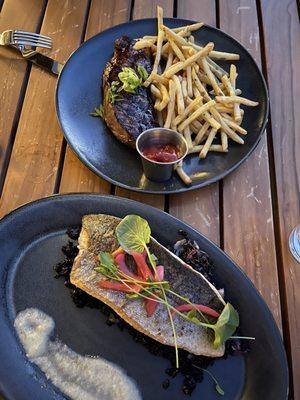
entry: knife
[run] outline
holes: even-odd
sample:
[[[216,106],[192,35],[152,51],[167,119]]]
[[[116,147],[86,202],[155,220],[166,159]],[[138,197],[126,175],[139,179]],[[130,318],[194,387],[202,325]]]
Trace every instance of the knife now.
[[[59,75],[63,68],[64,64],[58,62],[44,55],[43,54],[33,50],[26,49],[22,49],[21,52],[22,56],[28,61],[38,66],[54,75]]]

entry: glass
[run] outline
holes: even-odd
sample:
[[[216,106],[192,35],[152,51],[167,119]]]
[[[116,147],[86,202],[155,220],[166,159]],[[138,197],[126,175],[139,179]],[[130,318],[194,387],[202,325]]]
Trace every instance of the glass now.
[[[297,225],[292,231],[289,238],[289,244],[290,250],[297,262],[300,263],[300,225]]]

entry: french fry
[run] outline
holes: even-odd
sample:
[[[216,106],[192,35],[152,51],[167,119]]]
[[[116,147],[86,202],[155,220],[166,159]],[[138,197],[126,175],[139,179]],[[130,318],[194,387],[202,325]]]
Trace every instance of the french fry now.
[[[183,170],[182,161],[178,163],[174,168],[178,174],[179,176],[183,181],[186,185],[190,185],[192,182],[191,178],[187,175],[185,171]]]
[[[176,42],[182,46],[190,45],[192,47],[198,51],[202,49],[202,47],[193,43],[188,42],[182,37],[177,33],[170,29],[165,26],[163,26],[163,28],[175,41]],[[237,54],[233,53],[229,53],[211,50],[210,57],[215,59],[226,60],[239,60],[240,56]]]
[[[146,35],[142,38],[138,40],[146,39],[144,40],[150,40],[154,42],[154,44],[157,40],[157,35]]]
[[[185,120],[178,126],[179,131],[180,130],[184,130],[192,121],[196,119],[202,114],[206,111],[210,109],[215,103],[215,102],[216,101],[212,100],[206,103],[201,106],[195,111]]]
[[[182,88],[182,91],[184,99],[186,99],[188,97],[187,88],[187,81],[186,77],[183,77],[181,84]]]
[[[153,94],[155,98],[161,99],[162,97],[160,90],[153,84],[151,84],[150,89],[151,93]]]
[[[176,65],[171,66],[168,70],[164,72],[163,76],[167,78],[169,78],[183,69],[187,68],[190,65],[194,62],[210,53],[210,52],[213,48],[213,43],[208,43],[205,47],[198,52],[188,58],[183,62],[180,62]]]
[[[243,135],[245,135],[247,134],[247,130],[246,130],[230,119],[229,120],[226,116],[222,115],[222,116],[229,127],[230,127],[234,130],[237,131]]]
[[[250,100],[242,97],[236,96],[216,96],[215,99],[217,102],[224,103],[234,103],[243,104],[249,106],[257,106],[259,103],[255,101]]]
[[[159,88],[161,95],[161,102],[158,103],[160,104],[154,106],[158,111],[162,111],[168,104],[169,100],[169,96],[167,88],[162,84],[159,84]]]
[[[152,75],[152,79],[153,81],[161,83],[165,85],[168,85],[169,81],[169,80],[161,75],[157,74],[159,73],[152,72],[151,75]]]
[[[202,116],[204,120],[210,124],[210,126],[217,130],[218,130],[222,127],[221,126],[218,121],[215,120],[209,113],[210,112],[204,112]]]
[[[199,70],[199,65],[197,64],[192,68],[194,68],[196,73],[198,77],[201,82],[206,84],[210,84],[210,80],[209,79],[204,73],[198,72],[197,72],[196,68],[197,66]]]
[[[189,97],[192,97],[193,95],[193,86],[192,82],[191,65],[189,65],[186,69],[187,85],[187,92]]]
[[[202,97],[201,93],[200,92],[196,86],[194,84],[193,89],[193,95],[195,98],[198,97]]]
[[[159,126],[163,126],[164,125],[162,112],[161,111],[157,111],[156,113],[157,119]]]
[[[152,40],[142,39],[135,43],[133,47],[135,50],[139,50],[145,48],[151,48],[153,52],[155,52],[157,51],[157,47],[156,46]]]
[[[223,152],[228,151],[228,137],[225,131],[221,130],[221,145]]]
[[[244,140],[237,135],[227,124],[218,111],[213,107],[212,107],[210,111],[213,115],[218,121],[221,125],[221,127],[230,138],[236,142],[240,144],[244,144]]]
[[[176,132],[176,126],[174,124],[175,117],[176,113],[175,112],[175,108],[174,108],[171,119],[171,129],[175,130]]]
[[[194,120],[191,124],[192,126],[193,124],[198,131],[197,132],[201,129],[202,125],[198,120]]]
[[[232,86],[234,90],[236,89],[236,85],[237,73],[235,65],[231,64],[230,69],[230,81]],[[240,105],[237,103],[235,103],[234,106],[234,118],[237,123],[241,123],[242,118],[241,114]]]
[[[241,125],[244,112],[239,105],[256,106],[257,102],[241,97],[241,90],[236,87],[237,72],[236,68],[232,63],[229,74],[218,64],[218,60],[238,60],[240,55],[214,50],[214,43],[208,43],[203,47],[196,44],[192,32],[204,24],[199,23],[172,29],[163,25],[162,9],[158,6],[157,25],[157,36],[145,36],[137,41],[135,48],[150,48],[154,58],[153,70],[144,84],[149,85],[155,106],[157,118],[160,126],[170,127],[183,135],[187,141],[189,154],[198,153],[200,158],[205,158],[210,151],[228,153],[228,138],[242,145],[245,141],[238,135],[246,135],[247,131]],[[206,177],[209,173],[201,172],[188,176],[180,164],[175,168],[178,174],[185,183],[189,184],[194,180]],[[221,144],[212,144],[217,134]],[[166,62],[163,70],[160,61],[162,56]]]
[[[166,61],[165,71],[172,65],[174,57],[174,53],[173,52],[169,50],[168,54],[167,63]]]
[[[183,97],[181,84],[179,78],[175,74],[172,78],[174,82],[176,90],[176,98],[178,114],[182,114],[184,111],[185,106]]]
[[[217,129],[212,128],[202,149],[199,155],[200,158],[205,158],[214,139],[217,131],[215,130]]]
[[[206,101],[210,101],[211,99],[207,91],[198,77],[196,72],[194,68],[192,68],[192,77],[196,86],[205,100]]]
[[[227,150],[223,150],[222,145],[212,144],[209,149],[208,151],[211,152],[228,152],[228,148]],[[204,146],[205,145],[196,145],[198,146],[193,146],[193,147],[189,149],[188,154],[192,154],[201,152]]]
[[[192,148],[193,147],[193,143],[192,143],[190,127],[188,125],[183,131],[184,137],[186,140],[188,148]]]
[[[189,176],[192,181],[192,182],[201,179],[208,177],[211,174],[205,171],[198,171],[200,172],[196,172]]]
[[[175,124],[178,125],[182,120],[188,116],[188,114],[192,112],[194,108],[195,108],[199,105],[201,101],[201,97],[199,97],[195,99],[187,106],[189,107],[185,108],[184,113],[180,115],[177,116],[175,120]]]
[[[146,80],[144,83],[145,87],[149,86],[153,78],[153,73],[157,73],[158,72],[158,68],[160,61],[161,57],[161,53],[164,37],[164,30],[162,29],[163,23],[163,12],[162,8],[158,6],[157,9],[157,18],[158,32],[157,39],[156,54],[154,62],[152,71],[150,75]]]
[[[243,93],[242,92],[240,89],[235,89],[234,94],[234,95],[239,96]],[[221,90],[224,91],[225,89],[223,84],[221,84],[219,85]],[[208,93],[210,94],[214,94],[214,90],[212,90]]]
[[[169,85],[169,101],[167,111],[167,116],[164,125],[165,128],[170,128],[171,124],[171,121],[173,113],[175,106],[175,97],[176,91],[175,84],[173,80],[170,80]]]
[[[208,130],[208,129],[210,126],[211,125],[207,122],[205,122],[202,127],[199,131],[197,135],[194,140],[194,144],[197,145],[200,143]]]
[[[185,61],[185,58],[182,52],[175,42],[172,38],[169,38],[169,43],[172,49],[180,61]]]
[[[235,90],[232,86],[230,81],[227,76],[224,75],[221,80],[223,84],[223,86],[226,90],[229,96],[235,96]]]
[[[208,64],[210,65],[212,70],[219,79],[224,75],[229,76],[228,72],[226,71],[215,62],[208,56],[207,59]]]
[[[201,58],[201,62],[203,69],[210,81],[211,86],[212,86],[216,95],[222,94],[222,91],[219,86],[216,80],[214,75],[211,71],[210,67],[206,59],[207,58],[203,58],[202,60]]]
[[[227,106],[220,104],[216,104],[215,106],[216,110],[220,112],[221,113],[233,113],[233,109],[232,105],[228,106]]]
[[[176,28],[173,28],[172,31],[176,33],[183,31],[191,32],[197,30],[201,28],[204,24],[203,22],[199,22],[197,23],[196,23],[189,25]]]

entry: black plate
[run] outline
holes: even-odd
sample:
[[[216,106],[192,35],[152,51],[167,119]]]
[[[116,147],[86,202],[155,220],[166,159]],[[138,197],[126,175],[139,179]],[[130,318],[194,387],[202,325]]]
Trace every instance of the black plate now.
[[[182,192],[205,186],[219,180],[231,172],[243,162],[251,153],[257,145],[266,125],[269,107],[268,96],[265,82],[261,73],[253,58],[243,46],[234,39],[220,30],[206,25],[194,34],[197,43],[214,42],[216,49],[240,54],[241,58],[236,64],[239,73],[237,84],[245,97],[259,101],[259,107],[245,107],[245,113],[243,127],[249,131],[243,146],[230,141],[230,149],[228,153],[209,153],[206,159],[200,161],[197,154],[188,156],[184,163],[186,171],[191,174],[200,170],[209,172],[208,178],[196,181],[188,187],[174,174],[173,178],[164,183],[155,183],[144,178],[141,162],[136,152],[117,141],[101,119],[89,116],[90,112],[102,102],[101,86],[102,82],[102,73],[107,62],[112,57],[114,40],[124,34],[134,38],[156,33],[156,19],[143,19],[119,25],[98,34],[86,42],[70,57],[61,74],[57,84],[56,103],[58,117],[66,139],[73,150],[82,162],[98,175],[112,183],[125,188],[137,191],[152,193],[169,193]],[[165,23],[172,28],[192,23],[193,21],[166,18]],[[228,70],[231,62],[223,63],[223,67]]]
[[[63,280],[54,279],[53,265],[62,259],[61,247],[67,240],[65,233],[67,227],[79,226],[83,215],[90,213],[107,213],[122,217],[130,213],[140,214],[150,222],[153,236],[165,245],[171,245],[179,237],[178,230],[183,229],[209,254],[215,264],[214,278],[226,288],[227,299],[239,309],[241,320],[241,333],[256,337],[249,354],[216,361],[211,369],[218,378],[226,394],[223,399],[259,399],[282,400],[287,398],[288,386],[288,371],[285,353],[279,331],[267,306],[251,282],[235,263],[214,244],[190,227],[171,216],[154,208],[132,201],[115,197],[79,194],[51,197],[31,203],[18,209],[7,216],[0,223],[0,252],[1,256],[0,275],[1,286],[0,291],[0,389],[8,400],[60,399],[64,397],[46,379],[43,373],[28,362],[16,337],[13,325],[13,321],[17,312],[28,307],[37,307],[44,311],[55,319],[57,336],[70,347],[81,354],[101,355],[121,366],[135,379],[141,390],[144,400],[153,400],[153,392],[157,400],[189,400],[179,389],[183,378],[178,375],[166,392],[161,385],[166,376],[163,372],[168,365],[166,360],[151,354],[141,345],[136,343],[126,331],[122,332],[116,326],[108,327],[104,316],[97,311],[89,308],[78,309],[71,300],[69,291],[64,287]],[[208,376],[198,385],[191,399],[219,399]]]

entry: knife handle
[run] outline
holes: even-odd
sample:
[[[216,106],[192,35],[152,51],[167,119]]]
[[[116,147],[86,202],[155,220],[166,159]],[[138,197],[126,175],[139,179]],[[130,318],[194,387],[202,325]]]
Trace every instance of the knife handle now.
[[[23,51],[22,54],[24,58],[45,70],[55,75],[59,75],[64,65],[38,52],[34,51],[26,51],[28,52]]]

